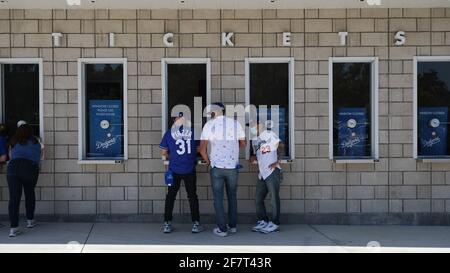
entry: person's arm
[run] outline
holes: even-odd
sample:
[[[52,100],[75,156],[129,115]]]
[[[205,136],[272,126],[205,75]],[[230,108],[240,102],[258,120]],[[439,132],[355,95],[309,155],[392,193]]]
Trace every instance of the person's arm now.
[[[198,151],[203,160],[208,165],[210,165],[210,162],[208,154],[208,147],[209,141],[211,138],[211,133],[210,122],[207,122],[203,128],[200,138],[200,142],[199,146]]]
[[[277,138],[277,142],[274,145],[275,150],[277,150],[277,161],[269,165],[269,168],[274,169],[277,167],[279,167],[281,162],[280,163],[280,158],[279,156],[282,149],[282,145],[281,140]]]
[[[245,148],[247,144],[247,142],[245,138],[241,139],[239,139],[239,147],[241,148]]]
[[[44,153],[45,149],[44,151],[45,147],[44,149],[44,144],[41,142],[39,142],[41,150],[41,160],[44,160]]]
[[[239,147],[241,148],[245,148],[247,144],[247,142],[245,136],[245,132],[242,127],[240,123],[237,121],[236,120],[237,124],[237,136],[239,143]]]
[[[159,146],[160,150],[160,153],[162,160],[167,160],[169,155],[169,151],[167,137],[167,132],[163,137]]]
[[[3,137],[1,137],[0,146],[1,144],[0,151],[0,163],[5,163],[7,161],[8,157],[8,149],[6,141],[7,140]]]
[[[210,163],[210,162],[207,151],[208,144],[208,140],[201,140],[200,143],[199,152],[202,158],[206,163],[208,166]]]
[[[255,153],[254,148],[252,140],[249,141],[250,145],[250,153],[249,162],[253,164],[256,163],[257,163],[257,159],[256,152]]]
[[[169,155],[169,154],[168,150],[164,149],[161,149],[160,152],[160,154],[163,160],[167,160],[167,159]]]

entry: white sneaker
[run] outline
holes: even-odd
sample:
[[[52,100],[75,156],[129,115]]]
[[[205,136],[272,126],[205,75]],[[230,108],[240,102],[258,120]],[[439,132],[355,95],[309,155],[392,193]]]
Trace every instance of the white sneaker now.
[[[213,232],[216,236],[217,235],[221,237],[224,237],[228,236],[228,232],[227,231],[225,232],[221,231],[220,228],[216,227],[217,228],[214,228]]]
[[[279,232],[279,226],[270,221],[265,227],[260,230],[260,232],[266,234],[274,232]]]
[[[265,228],[268,224],[266,221],[262,220],[261,220],[259,221],[258,221],[256,225],[252,228],[252,231],[256,232],[260,232],[261,230],[261,229]]]
[[[230,233],[232,235],[237,233],[237,228],[236,227],[230,228],[228,224],[227,226],[227,230],[229,234]]]
[[[9,238],[10,237],[15,237],[21,233],[20,229],[17,227],[15,228],[10,228]]]
[[[170,222],[165,222],[164,225],[163,232],[166,233],[171,233],[173,230],[171,222],[169,221]]]
[[[204,231],[204,227],[197,221],[196,220],[193,224],[192,229],[192,233],[199,233],[203,231]]]
[[[36,221],[34,220],[27,220],[27,224],[26,227],[29,228],[34,228],[36,225]]]

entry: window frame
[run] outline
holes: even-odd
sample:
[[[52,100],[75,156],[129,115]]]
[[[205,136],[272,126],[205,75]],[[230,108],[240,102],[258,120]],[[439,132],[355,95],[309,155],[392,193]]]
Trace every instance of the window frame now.
[[[78,164],[120,164],[129,159],[128,158],[128,87],[128,83],[127,79],[128,75],[127,68],[127,58],[79,58],[78,61]],[[86,98],[85,87],[85,64],[123,64],[123,121],[124,126],[123,130],[124,134],[124,158],[98,159],[89,159],[86,155],[86,142],[85,137],[86,123],[85,116],[86,118],[85,107]]]
[[[450,56],[414,56],[413,61],[413,158],[420,161],[425,162],[450,162],[450,157],[442,157],[425,158],[418,155],[418,134],[417,136],[418,130],[418,78],[417,80],[418,72],[418,66],[419,62],[450,62]]]
[[[161,58],[161,73],[162,95],[162,128],[162,137],[167,130],[167,116],[169,111],[168,106],[168,75],[167,68],[168,64],[206,64],[206,103],[208,106],[211,102],[211,58]],[[191,115],[195,115],[192,112]]]
[[[43,58],[0,58],[0,115],[0,119],[3,120],[3,103],[4,97],[3,70],[3,65],[12,64],[37,64],[39,69],[39,111],[39,136],[42,142],[45,143],[44,138],[45,138],[44,123],[44,102],[43,89],[44,91],[43,82]]]
[[[330,57],[329,60],[329,113],[329,159],[337,163],[373,163],[379,161],[379,57]],[[333,67],[334,63],[371,63],[371,139],[372,137],[371,146],[371,158],[354,158],[356,159],[335,157],[334,154],[334,148],[333,129],[334,131],[333,120]]]
[[[264,63],[268,64],[273,63],[284,63],[288,64],[289,68],[289,76],[288,74],[289,81],[288,96],[289,118],[289,158],[281,160],[282,163],[290,163],[294,161],[295,157],[295,117],[294,119],[295,111],[295,59],[292,57],[251,57],[249,58],[245,58],[245,107],[247,108],[250,104],[250,64],[257,63]],[[249,159],[250,155],[250,145],[247,145],[246,150],[246,159]]]

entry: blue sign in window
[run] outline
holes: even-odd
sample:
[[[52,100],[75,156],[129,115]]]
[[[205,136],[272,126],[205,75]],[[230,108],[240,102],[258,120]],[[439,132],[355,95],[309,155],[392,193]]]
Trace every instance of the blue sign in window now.
[[[89,100],[89,132],[90,130],[89,139],[89,152],[87,153],[88,157],[99,158],[119,158],[124,156],[123,147],[123,119],[122,100]]]
[[[366,150],[368,143],[368,131],[367,108],[338,108],[338,156],[347,157],[358,157],[367,156]]]
[[[427,156],[439,156],[446,155],[447,151],[447,137],[448,107],[420,107],[419,110],[418,120],[419,132],[419,149],[420,155]]]

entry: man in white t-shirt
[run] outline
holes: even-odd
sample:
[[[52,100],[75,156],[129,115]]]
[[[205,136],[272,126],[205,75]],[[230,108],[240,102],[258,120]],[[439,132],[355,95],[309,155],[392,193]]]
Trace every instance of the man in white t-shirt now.
[[[240,123],[233,118],[228,117],[224,115],[225,106],[221,103],[215,103],[210,106],[209,112],[213,118],[205,124],[202,132],[199,152],[206,163],[211,166],[210,174],[216,215],[216,222],[218,227],[213,230],[214,234],[224,237],[231,233],[236,233],[237,217],[237,189],[239,162],[239,148],[246,147],[245,132]],[[224,184],[227,192],[228,204],[228,226],[226,223],[223,201],[224,197]],[[210,143],[209,155],[207,149]]]
[[[251,229],[254,231],[264,233],[278,232],[280,223],[280,203],[279,192],[281,180],[281,168],[279,162],[277,151],[280,143],[279,137],[272,131],[265,126],[262,122],[258,121],[259,122],[250,125],[250,132],[252,136],[252,152],[255,154],[249,159],[252,163],[257,161],[259,169],[258,180],[256,188],[256,208],[258,223]],[[269,192],[271,196],[272,217],[270,222],[266,212],[264,201]]]

